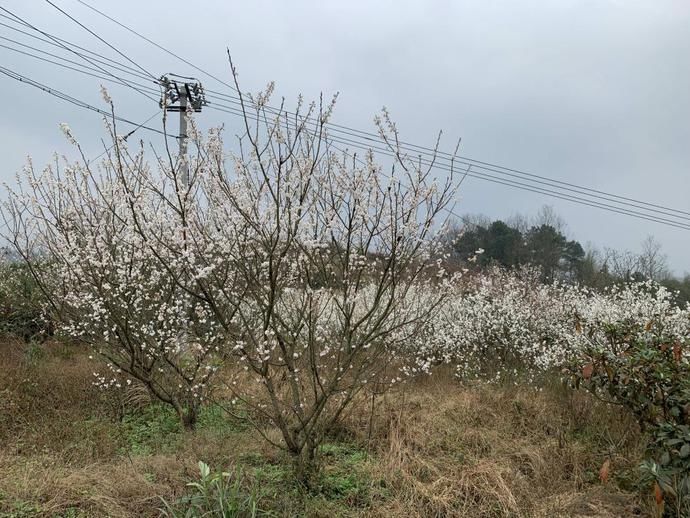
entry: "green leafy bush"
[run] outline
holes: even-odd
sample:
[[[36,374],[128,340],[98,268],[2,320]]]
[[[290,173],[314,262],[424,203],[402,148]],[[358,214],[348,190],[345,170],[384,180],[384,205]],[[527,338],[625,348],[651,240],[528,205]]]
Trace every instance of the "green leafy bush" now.
[[[0,333],[21,337],[27,342],[34,340],[42,340],[53,334],[53,327],[50,320],[45,313],[45,298],[25,264],[0,258]]]
[[[161,511],[164,516],[172,518],[193,518],[210,516],[225,518],[242,518],[262,516],[268,515],[259,509],[258,505],[260,497],[255,489],[247,493],[243,486],[243,473],[238,469],[235,473],[223,472],[212,472],[208,465],[201,461],[198,463],[200,474],[200,480],[186,484],[192,491],[172,504],[163,499],[164,507]]]
[[[621,405],[634,415],[641,428],[649,436],[647,458],[641,467],[644,479],[652,483],[658,505],[665,506],[668,516],[690,516],[690,360],[685,349],[685,340],[654,322],[650,322],[643,326],[631,323],[605,326],[604,339],[600,344],[591,330],[583,330],[591,339],[579,359],[568,367],[567,371],[574,386],[588,390],[597,397],[613,404]]]

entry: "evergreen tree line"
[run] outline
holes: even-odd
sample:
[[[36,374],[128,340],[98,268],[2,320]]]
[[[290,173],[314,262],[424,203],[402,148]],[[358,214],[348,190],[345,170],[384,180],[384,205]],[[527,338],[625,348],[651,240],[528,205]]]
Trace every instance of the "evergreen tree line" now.
[[[590,287],[601,289],[616,283],[638,281],[651,279],[679,293],[679,302],[684,303],[690,302],[690,274],[686,273],[683,277],[674,276],[669,268],[667,256],[663,253],[661,245],[651,235],[643,241],[638,251],[623,251],[610,248],[598,249],[590,245],[583,246],[578,240],[568,239],[565,222],[548,206],[544,206],[533,219],[520,215],[505,220],[491,220],[484,216],[466,216],[462,224],[451,226],[448,239],[450,251],[460,263],[474,263],[479,270],[495,264],[509,269],[533,264],[541,269],[543,282],[576,282]]]

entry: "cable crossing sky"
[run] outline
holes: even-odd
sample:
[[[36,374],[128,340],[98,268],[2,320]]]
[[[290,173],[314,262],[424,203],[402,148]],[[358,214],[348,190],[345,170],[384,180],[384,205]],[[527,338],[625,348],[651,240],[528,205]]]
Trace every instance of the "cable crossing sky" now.
[[[538,194],[690,231],[690,212],[527,172],[400,140],[399,148],[422,165],[444,172],[456,171],[459,175]],[[78,45],[41,29],[0,5],[1,27],[7,29],[6,35],[0,35],[0,48],[55,66],[129,88],[157,103],[161,96],[161,82],[156,76],[80,21],[50,0],[45,2],[125,59],[126,63]],[[76,1],[146,42],[226,87],[233,93],[227,93],[205,89],[209,109],[236,117],[245,117],[255,122],[260,122],[242,108],[247,99],[231,84],[208,72],[82,0]],[[372,151],[381,156],[393,157],[393,150],[380,134],[334,123],[327,122],[328,139],[333,148],[357,159],[356,150]],[[114,115],[50,86],[5,67],[0,67],[0,74],[39,89],[56,97],[109,118]],[[140,124],[119,116],[113,119],[135,126],[134,130],[144,129],[169,137],[178,137],[147,125],[159,111]],[[295,113],[268,105],[267,111],[276,114],[281,113],[295,117]],[[315,129],[319,122],[314,118],[301,118],[300,122]],[[71,60],[58,52],[69,53],[82,61]],[[39,44],[50,46],[51,51],[41,48]],[[454,216],[466,222],[463,217],[451,211]],[[17,38],[30,38],[31,44]]]

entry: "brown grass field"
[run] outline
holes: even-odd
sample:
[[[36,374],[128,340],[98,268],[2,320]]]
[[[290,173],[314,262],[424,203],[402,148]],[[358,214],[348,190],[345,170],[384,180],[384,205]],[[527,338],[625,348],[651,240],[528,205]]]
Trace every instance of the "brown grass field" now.
[[[0,346],[0,517],[56,516],[66,518],[159,516],[163,498],[173,502],[187,491],[186,484],[197,476],[199,459],[215,469],[242,472],[241,480],[248,490],[258,491],[260,508],[272,516],[473,517],[606,517],[653,516],[649,491],[637,486],[636,469],[645,449],[635,425],[615,409],[582,394],[573,394],[557,382],[540,391],[527,387],[463,386],[449,374],[442,373],[407,385],[405,389],[379,399],[372,413],[369,403],[356,407],[321,451],[325,462],[322,488],[308,492],[298,487],[292,479],[288,460],[241,422],[235,422],[216,408],[208,408],[195,432],[181,432],[174,415],[136,390],[113,395],[93,387],[92,378],[99,365],[81,348],[56,342],[29,346],[7,339]],[[598,472],[606,459],[610,459],[611,475],[604,484]]]

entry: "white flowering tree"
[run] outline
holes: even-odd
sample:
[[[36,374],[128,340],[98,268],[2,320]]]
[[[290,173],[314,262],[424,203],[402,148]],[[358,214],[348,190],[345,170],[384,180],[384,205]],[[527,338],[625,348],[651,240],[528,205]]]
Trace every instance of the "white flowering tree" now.
[[[159,158],[153,168],[145,162],[143,146],[131,151],[117,134],[115,126],[107,125],[113,145],[103,163],[93,166],[85,158],[75,163],[56,161],[40,172],[29,162],[3,207],[8,239],[25,261],[48,300],[63,333],[92,345],[96,353],[106,361],[110,374],[99,374],[97,382],[104,386],[129,384],[135,380],[144,385],[155,398],[173,406],[185,427],[193,428],[201,402],[207,394],[211,378],[222,362],[225,336],[208,299],[202,296],[206,287],[203,273],[212,257],[196,255],[192,250],[204,248],[200,243],[191,244],[201,233],[192,234],[195,228],[206,224],[198,205],[204,202],[198,194],[199,175],[193,174],[188,186],[181,183],[179,162],[169,153]],[[200,152],[195,163],[201,170],[209,162]],[[82,152],[67,126],[62,126],[67,138]],[[231,272],[227,278],[227,285],[233,285]]]
[[[576,330],[566,338],[571,348],[579,352],[592,347],[609,349],[615,354],[622,354],[626,351],[620,348],[620,343],[611,339],[612,329],[626,327],[626,336],[622,343],[628,343],[634,340],[644,340],[653,335],[661,336],[682,344],[690,343],[690,306],[681,306],[677,302],[675,293],[651,280],[616,285],[599,292],[590,292],[572,312]]]
[[[219,222],[210,240],[219,251],[228,242],[232,262],[245,288],[238,310],[222,318],[233,326],[232,349],[235,369],[228,384],[237,407],[244,408],[265,438],[293,455],[298,475],[306,483],[317,466],[318,445],[352,402],[369,386],[383,391],[406,375],[425,369],[426,362],[415,355],[403,356],[404,347],[435,313],[453,281],[444,272],[436,238],[444,208],[452,200],[455,185],[452,173],[440,184],[433,181],[429,170],[403,154],[397,143],[397,131],[385,112],[376,122],[393,158],[388,169],[376,164],[371,152],[360,158],[333,147],[326,128],[334,104],[299,104],[296,115],[267,107],[273,88],[271,84],[264,94],[243,97],[244,130],[231,172],[210,178],[206,188],[210,214]],[[279,430],[280,440],[265,431],[266,421]],[[434,291],[421,303],[419,291]]]
[[[575,303],[580,300],[581,290],[572,286],[546,285],[540,282],[540,270],[532,268],[509,270],[494,267],[483,273],[470,277],[462,289],[444,303],[441,310],[415,342],[414,348],[439,362],[447,362],[455,366],[458,376],[463,379],[479,378],[484,380],[526,377],[530,378],[562,363],[570,351],[563,339],[574,329],[573,311]]]
[[[448,296],[453,279],[443,270],[442,245],[436,238],[443,212],[454,196],[454,174],[437,184],[429,169],[403,153],[398,143],[397,130],[385,111],[376,123],[392,157],[387,168],[376,163],[371,152],[360,158],[332,146],[326,127],[334,105],[298,103],[297,114],[267,107],[274,87],[256,96],[243,96],[244,133],[229,161],[218,130],[203,138],[192,124],[190,134],[194,151],[188,159],[189,181],[183,184],[179,158],[166,151],[150,166],[141,147],[132,151],[108,124],[113,147],[98,168],[84,158],[78,163],[57,164],[38,172],[29,164],[17,188],[11,190],[3,212],[10,230],[8,237],[30,267],[67,334],[90,343],[109,366],[111,375],[98,378],[103,385],[121,384],[137,379],[157,398],[175,407],[186,427],[193,427],[201,402],[213,387],[213,375],[224,365],[231,378],[227,385],[263,436],[290,452],[304,481],[314,471],[319,443],[361,392],[371,386],[380,391],[429,366],[422,356],[400,354]],[[267,421],[281,432],[278,440],[265,431]],[[80,149],[67,127],[66,136]]]

